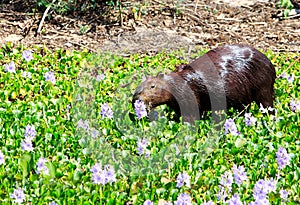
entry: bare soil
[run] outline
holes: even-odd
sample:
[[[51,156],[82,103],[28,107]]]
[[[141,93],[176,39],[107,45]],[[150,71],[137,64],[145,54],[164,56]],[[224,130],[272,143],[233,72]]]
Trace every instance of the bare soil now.
[[[20,43],[26,46],[43,45],[50,49],[62,48],[95,51],[107,51],[124,54],[133,53],[154,53],[164,50],[185,49],[190,50],[196,47],[210,48],[225,44],[241,43],[248,44],[263,50],[272,50],[276,52],[286,51],[291,52],[300,52],[300,23],[299,14],[284,19],[281,14],[282,10],[278,9],[275,1],[262,0],[258,1],[248,0],[222,0],[211,1],[207,0],[165,1],[156,0],[152,1],[123,1],[122,16],[117,8],[111,10],[104,16],[95,11],[86,14],[62,16],[57,14],[50,9],[48,15],[52,18],[45,18],[41,32],[37,33],[43,14],[32,12],[32,5],[26,5],[25,1],[2,1],[0,8],[0,44],[11,42],[16,44]]]

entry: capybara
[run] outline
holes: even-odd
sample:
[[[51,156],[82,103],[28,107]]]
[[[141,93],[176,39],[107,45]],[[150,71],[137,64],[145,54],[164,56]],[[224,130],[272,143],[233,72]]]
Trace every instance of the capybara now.
[[[133,97],[133,105],[136,100],[140,100],[144,102],[149,110],[163,104],[167,104],[172,109],[183,118],[183,121],[192,122],[199,119],[203,112],[211,110],[227,109],[231,107],[241,110],[247,105],[254,101],[259,105],[261,104],[265,107],[272,107],[274,96],[274,84],[276,76],[275,69],[269,59],[263,54],[250,46],[237,44],[235,45],[228,45],[210,50],[205,54],[188,64],[178,65],[175,71],[168,74],[158,74],[157,76],[149,77],[145,80],[137,87]]]

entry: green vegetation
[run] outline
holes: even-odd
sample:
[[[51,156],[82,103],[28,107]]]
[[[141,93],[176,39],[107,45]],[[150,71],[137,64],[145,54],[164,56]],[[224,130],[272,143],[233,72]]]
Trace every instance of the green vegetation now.
[[[290,0],[280,0],[277,4],[277,8],[283,8],[283,15],[284,17],[288,17],[290,12],[294,7],[294,6]]]
[[[300,55],[293,53],[266,53],[277,69],[275,108],[275,116],[264,114],[256,104],[251,104],[249,111],[252,116],[232,112],[219,131],[212,131],[214,127],[210,119],[200,121],[194,129],[188,125],[169,121],[166,117],[159,115],[158,121],[150,122],[145,118],[138,120],[135,116],[130,100],[135,89],[146,74],[154,75],[160,72],[171,72],[176,64],[184,63],[179,57],[184,56],[183,52],[161,53],[151,56],[137,54],[124,57],[106,53],[96,54],[58,49],[54,52],[38,47],[29,48],[17,47],[8,44],[0,48],[0,195],[3,204],[11,204],[18,201],[24,204],[124,204],[129,201],[135,204],[144,204],[171,202],[177,204],[184,198],[187,204],[201,204],[210,200],[217,204],[223,204],[222,197],[226,202],[240,201],[248,203],[255,201],[254,197],[264,196],[270,204],[300,204],[300,145],[299,141],[300,119]],[[158,109],[160,114],[168,111],[164,106]],[[178,144],[178,150],[170,145]]]

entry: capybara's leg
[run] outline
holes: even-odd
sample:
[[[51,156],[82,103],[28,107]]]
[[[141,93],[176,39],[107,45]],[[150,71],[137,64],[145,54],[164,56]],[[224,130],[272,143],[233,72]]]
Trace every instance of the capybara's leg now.
[[[256,98],[255,101],[258,105],[262,104],[264,108],[271,107],[273,107],[273,103],[274,97],[273,98],[274,91],[273,93],[273,88],[263,88],[257,92]]]

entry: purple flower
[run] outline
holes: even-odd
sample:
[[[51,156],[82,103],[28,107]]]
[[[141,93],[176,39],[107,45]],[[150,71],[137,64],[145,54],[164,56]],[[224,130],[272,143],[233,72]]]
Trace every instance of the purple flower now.
[[[266,198],[260,200],[256,200],[253,202],[251,202],[247,205],[270,205],[270,203],[268,199]]]
[[[14,202],[19,204],[23,203],[24,199],[25,201],[26,196],[21,188],[17,188],[19,189],[14,189],[14,191],[10,196],[11,199],[14,199]]]
[[[91,134],[92,138],[97,138],[97,136],[98,136],[100,132],[96,129],[94,127],[92,128],[91,129]]]
[[[25,138],[25,139],[21,141],[21,147],[23,151],[30,151],[28,152],[33,151],[33,149],[32,140],[30,138],[26,137]]]
[[[35,129],[34,125],[30,125],[28,124],[25,129],[25,133],[24,136],[27,137],[32,140],[36,137],[37,134]]]
[[[116,177],[114,168],[110,165],[105,165],[104,167],[105,175],[108,181],[109,182],[111,183],[116,181]]]
[[[145,157],[149,157],[150,155],[150,150],[146,150],[145,153]]]
[[[57,205],[57,203],[53,201],[48,204],[49,205]]]
[[[91,168],[92,176],[92,180],[94,184],[100,184],[104,185],[108,183],[111,183],[116,181],[116,177],[115,172],[113,167],[109,165],[105,165],[103,170],[102,168],[101,170],[101,165],[98,163],[97,163]]]
[[[218,200],[224,202],[225,202],[225,200],[228,195],[226,190],[224,186],[219,185],[219,189],[220,188],[218,193],[217,196]],[[231,186],[230,189],[231,191]]]
[[[113,112],[109,105],[106,103],[105,103],[101,105],[101,111],[102,119],[107,118],[112,119],[113,117]]]
[[[11,73],[15,73],[16,72],[15,68],[15,64],[12,60],[9,64],[5,64],[4,67],[5,67],[5,71]]]
[[[254,116],[253,117],[251,113],[245,113],[245,117],[244,121],[247,126],[254,126],[257,120]]]
[[[5,157],[3,153],[2,152],[1,150],[0,152],[0,165],[4,164],[5,162]]]
[[[268,193],[273,192],[275,193],[276,191],[276,181],[273,179],[268,179],[270,180],[265,180],[265,185]]]
[[[232,189],[233,180],[233,176],[232,172],[228,171],[226,171],[221,177],[220,183],[219,187],[220,189],[217,195],[218,200],[221,201],[225,202],[225,198],[226,199],[228,195],[228,191],[230,193]]]
[[[297,100],[296,102],[293,98],[290,102],[290,105],[291,111],[295,112],[299,112],[300,110],[300,101]]]
[[[46,72],[44,76],[46,81],[49,81],[53,84],[57,83],[56,82],[55,76],[53,72],[51,71],[47,71],[49,72]]]
[[[286,78],[290,84],[292,84],[294,80],[294,75],[293,74],[288,76],[286,77],[288,78]]]
[[[253,196],[255,200],[260,200],[268,198],[267,197],[268,192],[269,194],[268,186],[265,180],[259,179],[261,180],[257,181],[254,187]]]
[[[142,204],[145,205],[153,205],[155,203],[151,202],[153,201],[147,200]]]
[[[183,193],[178,196],[176,201],[175,202],[176,205],[192,205],[192,203],[190,195],[185,193]]]
[[[96,163],[93,167],[92,165],[91,171],[93,174],[99,172],[103,171],[102,170],[101,165],[100,163]]]
[[[29,50],[25,50],[24,52],[23,50],[22,56],[27,62],[33,59],[32,52]]]
[[[285,73],[284,72],[281,76],[286,79],[287,79],[287,80],[290,84],[293,83],[294,79],[294,75],[293,74],[289,75],[288,75]]]
[[[235,194],[234,194],[230,200],[229,198],[228,205],[243,205],[243,204],[240,199],[239,195]]]
[[[95,184],[100,184],[105,185],[107,182],[105,176],[101,171],[100,173],[96,173],[92,175],[92,182]]]
[[[232,172],[228,171],[227,171],[221,176],[221,180],[220,183],[223,187],[227,187],[230,193],[231,189],[233,183],[233,179]]]
[[[286,149],[282,147],[280,147],[276,153],[276,158],[278,166],[278,167],[280,170],[284,168],[286,168],[284,167],[290,163],[290,155],[288,154]]]
[[[139,155],[141,155],[145,153],[146,153],[147,147],[149,143],[150,142],[146,139],[138,139],[137,144],[137,150]]]
[[[99,81],[97,82],[104,80],[105,79],[105,75],[104,74],[100,74],[96,76],[96,81]]]
[[[32,76],[32,73],[30,72],[23,71],[22,76],[22,77],[26,78],[30,78],[31,80]]]
[[[88,131],[90,127],[89,122],[89,121],[87,118],[83,123],[83,127],[82,128],[86,130],[87,131]]]
[[[77,126],[78,130],[79,128],[83,128],[84,124],[84,123],[83,119],[79,119],[79,121],[77,122]]]
[[[288,191],[287,191],[283,189],[282,189],[279,191],[281,199],[287,199],[289,194]]]
[[[224,124],[225,133],[224,131],[224,133],[225,135],[229,133],[229,131],[232,135],[237,136],[240,134],[237,129],[236,125],[233,119],[227,119]]]
[[[202,203],[201,205],[214,205],[214,202],[210,200],[210,201]]]
[[[242,185],[242,182],[247,180],[248,178],[246,174],[244,166],[239,166],[238,168],[235,164],[233,167],[234,180],[235,178],[236,184],[240,185],[241,183]]]
[[[177,176],[176,182],[177,180],[177,184],[176,187],[179,188],[183,186],[184,184],[185,183],[187,187],[190,187],[190,177],[185,171],[181,173]]]
[[[146,106],[143,101],[137,100],[134,103],[134,107],[136,115],[139,120],[144,117],[147,116]]]
[[[40,159],[39,157],[39,159],[36,165],[37,165],[37,173],[39,174],[43,173],[47,175],[49,175],[49,170],[47,166],[45,164],[49,161],[46,159],[41,157]]]

